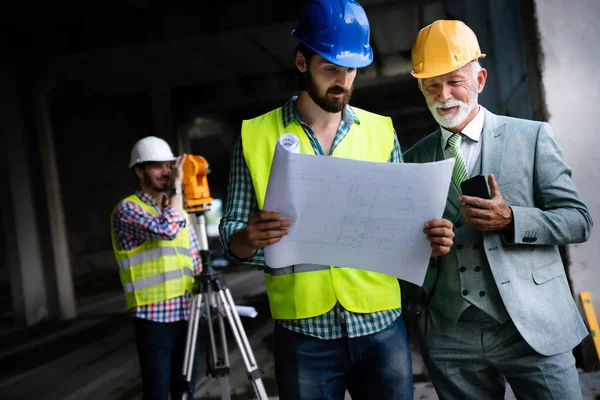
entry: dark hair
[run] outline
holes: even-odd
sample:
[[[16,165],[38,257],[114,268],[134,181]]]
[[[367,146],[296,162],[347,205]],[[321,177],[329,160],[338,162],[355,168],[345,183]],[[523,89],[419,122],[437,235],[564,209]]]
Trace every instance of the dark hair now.
[[[299,52],[303,55],[307,62],[307,66],[311,59],[316,53],[315,51],[311,49],[303,43],[298,43],[295,50],[294,55]],[[297,81],[298,88],[303,91],[307,90],[306,83],[305,73],[297,71],[298,76]]]
[[[137,177],[137,175],[136,170],[139,169],[143,171],[145,170],[145,164],[143,163],[135,163],[131,168],[131,172],[132,170],[133,175]]]
[[[296,48],[295,52],[301,52],[301,53],[305,58],[308,61],[317,53],[303,43],[299,42]]]

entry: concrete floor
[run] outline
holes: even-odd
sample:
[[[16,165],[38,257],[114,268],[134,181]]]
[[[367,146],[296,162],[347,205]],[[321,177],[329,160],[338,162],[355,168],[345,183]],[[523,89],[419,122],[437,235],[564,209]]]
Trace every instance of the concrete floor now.
[[[79,304],[79,316],[76,321],[46,325],[35,329],[21,330],[15,328],[0,330],[0,398],[14,400],[26,399],[51,400],[141,400],[139,374],[133,328],[120,289],[96,293],[82,299]],[[228,268],[225,277],[237,305],[249,305],[256,308],[258,316],[254,318],[241,318],[258,365],[265,372],[262,381],[271,399],[278,399],[274,375],[271,345],[273,322],[270,317],[262,273],[251,267]],[[253,390],[246,376],[246,371],[241,355],[227,327],[231,371],[227,380],[232,400],[255,398]],[[438,399],[431,383],[426,380],[426,371],[418,351],[413,348],[413,372],[415,376],[415,399]],[[218,379],[206,377],[205,349],[204,345],[201,356],[200,375],[195,395],[195,399],[221,399],[221,385]],[[584,400],[600,400],[600,371],[592,373],[581,373],[581,382],[584,393]],[[515,399],[509,387],[505,399]]]

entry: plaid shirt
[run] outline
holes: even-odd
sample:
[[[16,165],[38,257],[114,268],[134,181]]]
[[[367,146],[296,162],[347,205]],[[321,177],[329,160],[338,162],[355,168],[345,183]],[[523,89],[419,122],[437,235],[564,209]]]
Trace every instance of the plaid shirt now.
[[[231,235],[236,231],[245,227],[249,216],[258,210],[256,197],[248,168],[244,159],[241,138],[238,138],[234,147],[228,189],[228,196],[226,201],[224,214],[219,226],[221,243],[227,257],[235,261],[264,266],[264,253],[262,249],[257,251],[255,255],[245,260],[240,260],[228,251]],[[349,312],[338,303],[329,312],[312,318],[293,320],[277,320],[282,326],[293,331],[323,339],[334,339],[346,336],[351,337],[358,337],[374,333],[387,327],[401,315],[401,308],[365,314]],[[294,105],[297,96],[293,96],[282,108],[283,122],[285,127],[295,120],[300,123],[309,139],[316,155],[325,155],[316,136],[310,127],[300,120]],[[331,152],[333,152],[349,131],[352,124],[360,122],[349,104],[344,110],[342,120],[335,137]],[[387,162],[402,163],[402,158],[400,146],[394,131],[394,147]]]
[[[128,201],[123,201],[118,204],[114,217],[114,228],[117,245],[120,249],[131,250],[143,244],[147,240],[169,240],[178,234],[181,228],[186,226],[186,219],[177,213],[171,206],[167,205],[160,209],[153,198],[141,190],[137,190],[136,195],[147,204],[151,206],[158,212],[159,216],[152,215],[147,212],[138,204]],[[191,295],[186,291],[183,295],[170,299],[137,307],[133,311],[134,317],[160,322],[172,322],[189,319],[189,310],[191,302]],[[190,237],[191,253],[195,273],[198,274],[203,270],[199,256],[200,246],[193,225],[189,224],[188,228]]]

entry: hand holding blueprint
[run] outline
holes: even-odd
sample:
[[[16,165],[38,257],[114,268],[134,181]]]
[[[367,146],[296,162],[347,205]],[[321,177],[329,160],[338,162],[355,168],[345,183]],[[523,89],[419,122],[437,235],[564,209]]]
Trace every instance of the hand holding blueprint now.
[[[265,247],[266,264],[271,268],[280,268],[300,264],[316,264],[355,268],[383,273],[422,285],[432,250],[423,231],[425,221],[442,218],[455,159],[423,164],[400,164],[367,162],[340,158],[298,154],[298,138],[292,134],[285,134],[279,140],[275,150],[263,210],[279,213],[291,222],[289,233],[276,244]]]

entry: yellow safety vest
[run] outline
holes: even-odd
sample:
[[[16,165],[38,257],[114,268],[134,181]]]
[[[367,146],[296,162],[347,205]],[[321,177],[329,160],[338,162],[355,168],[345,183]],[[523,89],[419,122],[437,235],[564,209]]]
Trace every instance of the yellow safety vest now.
[[[273,319],[302,319],[320,315],[328,311],[339,301],[343,307],[352,312],[367,313],[397,308],[401,307],[399,283],[395,277],[379,273],[357,269],[329,266],[312,266],[299,272],[301,268],[307,268],[303,265],[281,269],[265,269],[266,287]],[[262,209],[276,143],[279,137],[286,133],[294,133],[300,139],[300,152],[304,154],[314,154],[310,141],[299,122],[295,119],[287,127],[283,127],[282,109],[279,108],[255,118],[243,121],[241,136],[244,155],[252,180],[259,208]],[[374,162],[387,162],[394,147],[394,132],[391,119],[353,107],[360,123],[354,122],[346,136],[337,146],[332,156]]]
[[[116,209],[111,213],[111,234],[113,250],[120,269],[120,279],[124,289],[127,307],[132,308],[177,297],[187,291],[191,293],[194,281],[193,263],[191,255],[189,232],[187,225],[181,229],[174,240],[147,240],[139,246],[131,250],[123,250],[118,247],[115,235],[113,219]],[[159,216],[157,211],[134,194],[122,200],[133,202],[139,205],[147,212],[153,215]],[[189,221],[188,217],[184,210],[185,219]]]

